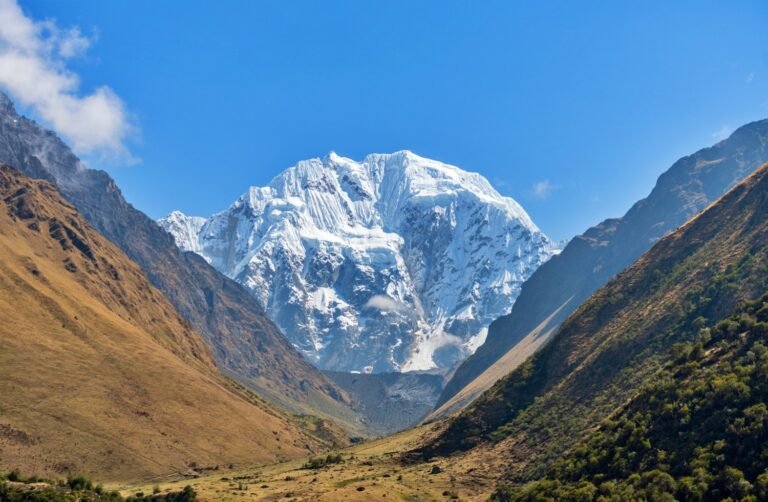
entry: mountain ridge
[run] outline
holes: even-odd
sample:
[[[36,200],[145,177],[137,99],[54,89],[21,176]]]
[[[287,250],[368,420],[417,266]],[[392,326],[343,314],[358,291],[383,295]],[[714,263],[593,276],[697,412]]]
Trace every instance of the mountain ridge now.
[[[544,347],[453,419],[419,452],[427,457],[471,450],[482,444],[504,455],[509,467],[505,474],[507,481],[517,483],[539,478],[550,469],[553,463],[601,422],[622,406],[674,356],[676,344],[701,342],[702,328],[730,316],[740,303],[759,299],[768,289],[768,164],[764,164],[702,212],[674,232],[663,238],[631,266],[603,286],[574,312]]]
[[[120,247],[128,256],[142,267],[151,283],[163,292],[184,318],[203,336],[219,366],[225,373],[255,390],[261,395],[296,413],[317,415],[338,420],[357,433],[364,433],[364,422],[352,409],[348,395],[302,357],[286,340],[247,291],[212,268],[196,254],[179,251],[173,239],[152,220],[129,204],[124,198],[114,181],[106,172],[88,169],[56,135],[17,113],[10,99],[0,92],[0,161],[20,170],[33,178],[44,179],[55,184],[62,193],[99,232]]]
[[[563,457],[540,479],[522,486],[500,487],[495,497],[507,500],[529,500],[533,498],[573,499],[578,492],[583,500],[598,500],[599,496],[624,500],[673,498],[679,500],[700,500],[745,499],[751,495],[760,501],[768,497],[768,480],[761,450],[766,441],[765,413],[768,396],[765,374],[768,367],[768,354],[764,343],[768,325],[768,294],[755,301],[739,305],[733,315],[719,322],[710,321],[702,323],[698,340],[673,346],[671,360],[634,396]]]
[[[768,119],[750,123],[739,128],[727,139],[682,158],[660,176],[650,195],[634,204],[624,217],[607,219],[571,240],[563,251],[543,265],[522,285],[521,293],[510,314],[493,321],[485,343],[458,368],[444,389],[432,418],[446,415],[461,409],[541,347],[569,315],[596,290],[633,262],[659,239],[687,221],[768,159]]]

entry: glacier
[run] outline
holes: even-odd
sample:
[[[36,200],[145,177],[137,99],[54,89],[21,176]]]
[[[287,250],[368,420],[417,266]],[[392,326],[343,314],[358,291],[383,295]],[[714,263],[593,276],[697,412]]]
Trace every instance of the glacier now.
[[[541,232],[517,201],[500,195],[483,176],[405,151],[388,154],[370,154],[359,162],[331,153],[324,157],[301,161],[277,175],[266,187],[252,187],[227,209],[208,218],[194,217],[175,211],[158,223],[174,236],[179,248],[197,253],[216,268],[248,288],[285,335],[311,362],[326,370],[364,372],[447,371],[475,351],[484,341],[490,322],[510,311],[524,281],[543,263],[558,252],[558,245]]]

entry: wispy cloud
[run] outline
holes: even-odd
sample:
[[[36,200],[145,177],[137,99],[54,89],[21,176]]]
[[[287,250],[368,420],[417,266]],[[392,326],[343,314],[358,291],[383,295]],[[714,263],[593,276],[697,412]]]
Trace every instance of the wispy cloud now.
[[[723,125],[721,128],[711,134],[713,138],[717,141],[721,141],[728,138],[731,134],[733,132],[733,128],[729,125]]]
[[[26,16],[15,0],[0,0],[0,86],[22,104],[31,107],[51,127],[70,141],[76,152],[87,155],[96,155],[130,162],[131,157],[125,143],[133,129],[122,101],[108,86],[99,87],[89,94],[79,93],[80,77],[66,66],[72,58],[83,55],[94,40],[85,35],[76,27],[61,28],[53,20],[36,21]]]
[[[371,308],[379,310],[383,314],[396,314],[404,317],[413,319],[417,317],[419,313],[414,306],[401,302],[386,295],[372,295],[364,306],[367,308]]]
[[[754,72],[750,72],[745,79],[747,84],[749,84],[753,82],[755,77],[755,73]]]
[[[510,183],[506,180],[499,177],[494,177],[493,180],[493,186],[498,192],[509,190],[511,187],[511,183]]]
[[[560,188],[559,186],[554,184],[548,179],[535,182],[532,188],[532,193],[535,198],[542,200],[546,199],[556,190]]]
[[[406,306],[385,295],[374,295],[366,302],[365,307],[377,309],[383,311],[399,312],[407,308]]]

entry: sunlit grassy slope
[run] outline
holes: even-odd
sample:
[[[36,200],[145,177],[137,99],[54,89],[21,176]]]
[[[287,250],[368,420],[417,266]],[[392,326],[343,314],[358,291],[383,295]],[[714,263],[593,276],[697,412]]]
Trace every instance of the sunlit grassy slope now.
[[[268,463],[302,456],[327,446],[294,421],[219,373],[204,343],[169,303],[146,279],[141,269],[87,224],[74,208],[48,182],[33,181],[9,167],[0,167],[0,384],[0,470],[19,468],[24,472],[55,477],[79,471],[102,481],[147,479],[234,464]]]

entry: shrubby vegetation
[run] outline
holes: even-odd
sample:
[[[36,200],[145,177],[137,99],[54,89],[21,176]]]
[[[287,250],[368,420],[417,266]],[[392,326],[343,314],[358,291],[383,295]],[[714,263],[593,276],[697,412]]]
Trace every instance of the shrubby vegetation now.
[[[161,494],[162,493],[154,493],[150,495],[137,494],[127,498],[127,502],[192,502],[197,500],[197,496],[195,490],[190,486],[186,486],[181,492],[173,492]]]
[[[330,465],[342,463],[343,461],[341,454],[329,454],[324,458],[316,458],[312,457],[301,467],[304,469],[318,469],[323,468]]]
[[[673,345],[671,361],[621,411],[604,422],[599,429],[555,464],[548,477],[522,486],[500,489],[494,497],[498,500],[525,501],[553,500],[606,501],[645,500],[678,500],[687,501],[720,500],[748,501],[768,500],[768,294],[759,300],[742,305],[734,315],[712,326],[704,327],[705,319],[695,341]]]
[[[0,502],[88,502],[95,501],[118,502],[124,501],[133,502],[143,501],[152,502],[194,502],[197,498],[193,487],[187,486],[181,492],[157,493],[150,495],[137,494],[125,499],[116,491],[107,491],[100,485],[95,485],[87,478],[81,475],[70,476],[65,480],[53,480],[45,479],[34,476],[23,476],[17,469],[7,473],[0,473]]]

